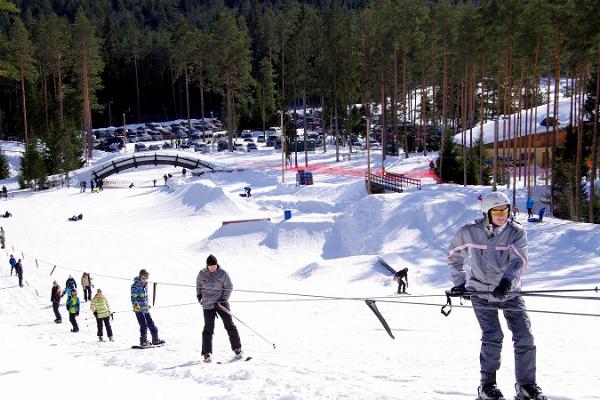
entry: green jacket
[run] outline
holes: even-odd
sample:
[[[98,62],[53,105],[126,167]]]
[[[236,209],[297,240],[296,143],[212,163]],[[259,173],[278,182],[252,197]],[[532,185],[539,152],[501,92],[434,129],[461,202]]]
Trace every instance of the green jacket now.
[[[106,298],[102,295],[96,294],[91,301],[90,308],[93,313],[95,312],[97,318],[105,318],[110,316],[110,309],[109,304]]]

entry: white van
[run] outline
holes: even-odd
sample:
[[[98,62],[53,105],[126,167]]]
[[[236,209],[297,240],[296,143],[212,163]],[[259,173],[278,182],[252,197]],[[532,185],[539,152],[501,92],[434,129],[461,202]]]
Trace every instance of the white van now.
[[[282,135],[282,132],[280,127],[271,127],[267,129],[266,134],[267,136],[271,135],[280,136]]]

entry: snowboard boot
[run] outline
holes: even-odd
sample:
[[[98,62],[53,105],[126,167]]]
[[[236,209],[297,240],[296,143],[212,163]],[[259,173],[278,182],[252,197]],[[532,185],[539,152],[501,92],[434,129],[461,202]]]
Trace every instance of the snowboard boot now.
[[[546,396],[542,394],[542,389],[536,384],[535,383],[531,384],[521,385],[517,384],[515,385],[517,394],[515,399],[522,400],[547,400]]]
[[[207,363],[211,363],[212,361],[211,357],[211,353],[205,353],[201,356],[203,357],[203,361]]]
[[[140,337],[140,346],[143,347],[147,347],[151,345],[150,341],[149,343],[146,335]]]
[[[103,337],[102,336],[98,336],[98,340],[99,342],[103,342]]]
[[[112,336],[110,336],[109,339],[110,342],[113,342],[114,341]]]
[[[152,335],[152,345],[160,345],[165,343],[165,341],[158,338],[158,335]]]
[[[478,399],[481,400],[505,400],[505,399],[495,383],[486,383],[478,388]]]
[[[58,324],[62,323],[62,320],[58,319],[56,319],[55,318],[54,323]]]
[[[242,359],[243,355],[243,351],[240,349],[235,349],[234,351],[235,355],[235,359]]]

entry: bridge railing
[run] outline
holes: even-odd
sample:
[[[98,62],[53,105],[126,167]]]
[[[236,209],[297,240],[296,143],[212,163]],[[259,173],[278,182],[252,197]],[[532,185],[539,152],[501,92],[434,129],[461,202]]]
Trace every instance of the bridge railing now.
[[[405,187],[414,186],[421,190],[421,184],[420,180],[408,177],[398,174],[384,172],[382,175],[370,173],[370,175],[365,172],[365,181],[370,178],[372,191],[377,192],[382,192],[385,190],[394,191],[399,193],[403,192]]]
[[[197,158],[182,155],[178,153],[174,154],[154,153],[145,153],[141,154],[134,154],[121,158],[109,161],[91,171],[92,175],[97,179],[103,179],[108,176],[130,168],[136,168],[145,165],[171,165],[184,167],[194,169],[202,166],[210,169],[214,169],[212,165]]]

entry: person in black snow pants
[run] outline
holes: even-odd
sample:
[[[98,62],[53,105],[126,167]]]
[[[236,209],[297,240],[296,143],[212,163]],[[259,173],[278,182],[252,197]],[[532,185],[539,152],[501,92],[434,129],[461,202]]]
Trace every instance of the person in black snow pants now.
[[[67,297],[70,297],[71,290],[77,288],[77,285],[75,280],[70,274],[67,279],[65,285],[65,289],[63,293],[63,295],[67,294]]]
[[[204,328],[202,334],[202,351],[203,361],[207,362],[211,362],[212,347],[212,341],[214,330],[215,319],[217,315],[220,317],[228,334],[231,347],[235,354],[235,358],[243,358],[243,353],[241,347],[241,343],[238,331],[229,313],[230,307],[228,301],[233,289],[233,285],[227,272],[220,267],[215,256],[209,255],[206,261],[206,267],[199,272],[196,283],[197,293],[197,298],[203,309],[204,323]]]
[[[11,254],[10,256],[9,263],[11,267],[10,276],[12,276],[14,270],[17,262],[13,255]]]
[[[23,268],[22,263],[20,258],[15,265],[15,269],[18,279],[20,288],[21,287],[23,287]]]
[[[72,325],[72,329],[71,332],[75,333],[79,331],[78,323],[76,319],[79,315],[80,307],[80,301],[77,295],[77,288],[72,288],[66,302],[66,307],[69,314],[69,319]]]
[[[54,322],[58,324],[58,323],[62,323],[62,317],[59,310],[60,306],[60,302],[62,295],[62,291],[60,287],[57,282],[58,281],[53,281],[53,285],[51,291],[51,301],[54,313],[56,318],[55,318]]]
[[[402,268],[404,269],[398,271],[394,276],[394,280],[398,282],[398,289],[397,293],[399,294],[406,293],[406,289],[408,286],[408,279],[407,275],[408,271],[408,268]]]
[[[547,400],[536,382],[536,348],[530,322],[523,297],[519,295],[522,274],[527,265],[528,259],[526,233],[519,223],[510,218],[511,203],[507,196],[500,192],[491,192],[484,196],[481,203],[483,217],[460,228],[452,239],[449,247],[448,260],[454,285],[451,289],[451,293],[461,296],[469,296],[470,291],[479,293],[470,296],[474,312],[482,332],[480,356],[480,385],[478,389],[479,400],[498,400],[504,398],[496,383],[496,373],[499,368],[502,345],[504,335],[499,320],[498,311],[502,310],[514,342],[516,389],[517,393],[516,400]]]
[[[92,287],[91,281],[92,279],[89,273],[85,272],[82,274],[81,281],[81,286],[84,292],[84,302],[88,302],[87,301],[92,299],[91,289]]]

